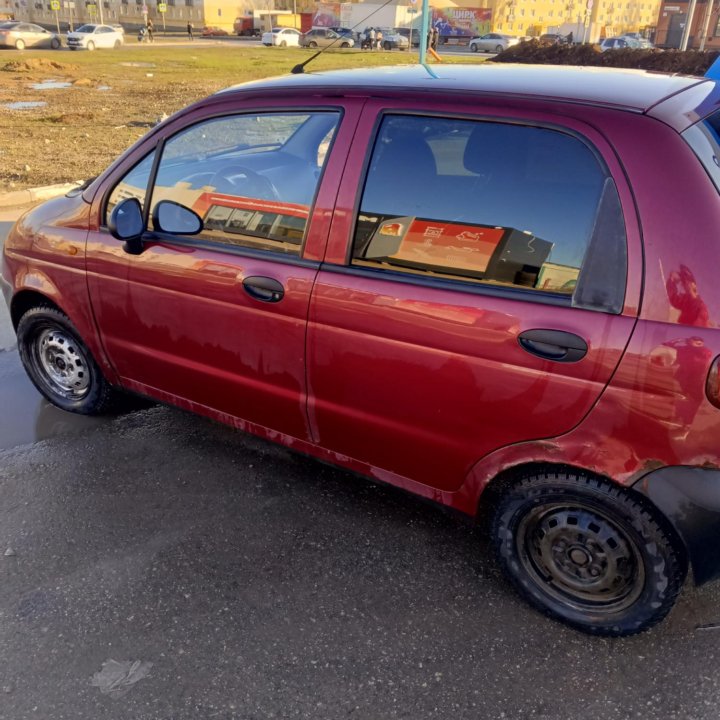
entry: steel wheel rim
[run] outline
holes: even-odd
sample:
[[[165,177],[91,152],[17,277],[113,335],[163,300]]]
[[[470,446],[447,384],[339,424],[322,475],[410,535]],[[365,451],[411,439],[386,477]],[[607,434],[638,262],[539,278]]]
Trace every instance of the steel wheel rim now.
[[[78,400],[86,396],[90,390],[91,376],[87,356],[74,337],[60,328],[54,327],[46,327],[39,332],[33,344],[33,360],[43,380],[52,391],[68,400]]]
[[[538,586],[554,599],[583,613],[612,614],[625,610],[637,600],[643,589],[645,581],[644,565],[637,546],[619,525],[595,507],[582,505],[544,504],[533,507],[522,520],[517,533],[517,548],[522,565]]]

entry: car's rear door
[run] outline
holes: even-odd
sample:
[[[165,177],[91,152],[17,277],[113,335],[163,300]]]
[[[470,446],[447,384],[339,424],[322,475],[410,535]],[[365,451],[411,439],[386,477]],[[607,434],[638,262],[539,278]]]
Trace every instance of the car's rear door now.
[[[105,349],[125,387],[201,410],[211,409],[234,419],[303,439],[307,438],[305,351],[306,325],[310,294],[327,238],[330,217],[344,160],[357,117],[357,103],[274,100],[205,111],[205,115],[169,128],[162,142],[139,149],[146,157],[114,177],[105,194],[109,197],[106,213],[125,196],[140,196],[149,212],[160,200],[169,200],[194,209],[204,220],[204,230],[197,236],[172,236],[149,231],[141,255],[128,254],[103,226],[90,233],[88,244],[88,276],[93,307]]]
[[[641,273],[638,226],[630,193],[611,148],[590,125],[556,114],[482,103],[432,103],[425,99],[422,104],[388,100],[368,103],[341,187],[326,258],[313,290],[308,333],[309,414],[317,443],[368,465],[371,473],[389,472],[443,490],[457,489],[476,461],[499,447],[532,439],[550,438],[568,431],[584,418],[604,389],[620,359],[635,323]]]

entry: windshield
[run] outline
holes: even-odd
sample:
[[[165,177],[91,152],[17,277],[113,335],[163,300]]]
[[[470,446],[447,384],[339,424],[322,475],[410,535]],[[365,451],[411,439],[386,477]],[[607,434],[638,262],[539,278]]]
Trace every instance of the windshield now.
[[[284,29],[281,27],[277,27],[272,29],[272,33],[278,33],[282,31]]]
[[[87,24],[89,25],[84,25],[77,29],[75,32],[80,33],[93,33],[96,27],[95,25],[91,25]]]

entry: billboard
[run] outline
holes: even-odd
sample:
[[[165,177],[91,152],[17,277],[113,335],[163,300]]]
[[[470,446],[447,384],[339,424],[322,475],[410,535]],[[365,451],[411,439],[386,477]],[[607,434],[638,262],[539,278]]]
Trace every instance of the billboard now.
[[[438,29],[440,36],[445,37],[471,38],[489,33],[491,28],[492,10],[487,8],[470,8],[448,7],[446,8],[433,8],[432,13],[432,25]]]
[[[317,8],[312,20],[312,27],[336,27],[341,26],[341,4],[339,3],[317,3]]]

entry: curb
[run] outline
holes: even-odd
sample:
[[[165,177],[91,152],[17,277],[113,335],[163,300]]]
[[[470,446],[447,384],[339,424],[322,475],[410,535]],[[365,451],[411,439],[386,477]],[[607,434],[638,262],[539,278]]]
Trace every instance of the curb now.
[[[78,181],[70,183],[58,184],[15,191],[0,195],[0,209],[20,208],[24,206],[53,198],[65,194],[71,190],[80,186],[83,181]]]

